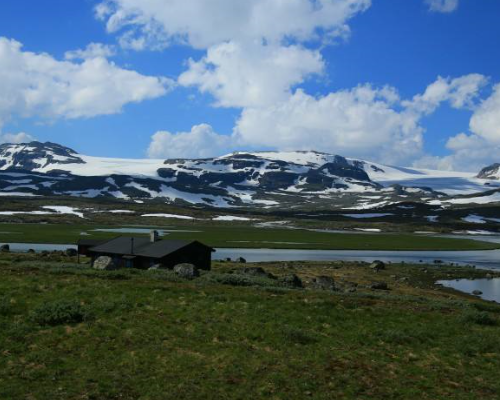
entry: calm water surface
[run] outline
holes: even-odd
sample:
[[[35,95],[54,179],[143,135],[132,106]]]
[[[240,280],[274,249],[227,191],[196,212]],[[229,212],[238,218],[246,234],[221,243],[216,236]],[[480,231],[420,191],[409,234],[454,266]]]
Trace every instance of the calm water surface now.
[[[471,280],[464,279],[460,280],[442,281],[437,282],[444,286],[467,293],[472,294],[476,289],[484,293],[479,296],[485,300],[494,301],[500,303],[500,279],[487,279]]]

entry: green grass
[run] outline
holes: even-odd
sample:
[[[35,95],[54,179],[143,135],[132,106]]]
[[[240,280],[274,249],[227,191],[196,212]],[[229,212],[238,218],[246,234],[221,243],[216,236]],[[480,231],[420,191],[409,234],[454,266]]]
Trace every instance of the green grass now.
[[[268,229],[245,226],[222,226],[210,227],[193,224],[178,226],[162,227],[162,229],[172,229],[187,230],[193,232],[176,232],[168,235],[167,239],[175,239],[198,240],[214,247],[227,248],[262,248],[307,249],[358,250],[487,250],[499,248],[498,244],[451,238],[438,238],[421,235],[401,234],[358,234],[317,232],[299,229]],[[82,238],[112,238],[119,234],[113,233],[97,232],[93,231],[104,226],[94,225],[32,224],[0,224],[0,242],[41,243],[73,243]],[[81,236],[82,232],[90,233],[90,236]]]
[[[476,309],[472,302],[399,295],[399,292],[342,294],[311,291],[220,285],[206,279],[172,282],[165,276],[138,271],[124,271],[120,280],[114,274],[75,267],[5,258],[0,260],[0,399],[105,400],[284,399],[288,400],[317,399],[497,399],[499,391],[500,345],[499,306]],[[374,274],[367,267],[363,267],[362,274]],[[410,267],[402,267],[405,274]]]

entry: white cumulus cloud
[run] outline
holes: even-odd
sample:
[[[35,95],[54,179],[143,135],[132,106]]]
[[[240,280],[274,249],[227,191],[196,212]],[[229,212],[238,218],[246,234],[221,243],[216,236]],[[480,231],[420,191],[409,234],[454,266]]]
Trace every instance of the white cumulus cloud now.
[[[15,134],[13,133],[9,133],[1,134],[0,132],[0,144],[5,143],[11,143],[15,144],[22,143],[27,143],[37,139],[34,138],[34,137],[24,132],[20,132]]]
[[[474,107],[474,102],[478,97],[482,88],[487,84],[488,80],[485,76],[478,74],[470,74],[455,79],[439,77],[435,82],[429,85],[423,94],[416,95],[411,101],[405,101],[403,104],[408,108],[420,114],[431,114],[444,102],[448,102],[452,107],[457,109],[470,108]]]
[[[161,131],[154,134],[150,145],[148,149],[148,156],[152,158],[205,158],[220,155],[234,151],[237,144],[234,136],[228,136],[217,134],[210,125],[202,124],[193,127],[190,132],[183,132],[173,133],[166,131]]]
[[[291,94],[291,87],[296,84],[302,83],[304,79],[312,74],[319,74],[323,71],[324,63],[321,54],[317,51],[309,50],[299,46],[291,46],[287,47],[257,44],[249,46],[243,46],[234,42],[227,42],[209,49],[206,57],[199,61],[190,60],[188,70],[179,77],[179,84],[186,86],[198,86],[201,92],[207,92],[213,95],[217,101],[217,105],[227,107],[246,107],[270,105],[288,98]]]
[[[116,50],[114,46],[102,44],[103,43],[89,43],[85,49],[81,49],[65,52],[65,60],[83,60],[102,57],[103,58],[108,58],[116,55]]]
[[[91,117],[119,113],[126,104],[140,102],[165,95],[174,83],[165,78],[142,75],[135,71],[123,69],[101,57],[86,59],[80,63],[58,60],[47,54],[24,51],[20,42],[0,37],[0,124],[4,123],[12,117],[36,117],[50,119],[67,119]]]
[[[425,0],[429,7],[429,10],[435,12],[446,13],[450,13],[454,11],[458,8],[459,2],[459,0]]]
[[[244,110],[235,130],[241,141],[256,146],[271,146],[281,150],[316,150],[359,157],[366,157],[378,154],[377,158],[390,162],[396,162],[420,154],[422,146],[422,129],[418,124],[418,119],[414,114],[399,109],[399,98],[395,89],[389,87],[377,89],[366,84],[352,89],[335,92],[323,97],[316,98],[298,90],[288,101],[264,108],[250,108]]]
[[[500,84],[496,84],[493,89],[493,94],[483,102],[481,104],[475,112],[471,119],[470,125],[471,131],[488,141],[488,142],[495,143],[500,145]]]
[[[310,40],[316,38],[320,29],[326,37],[345,32],[346,23],[351,17],[369,8],[372,0],[248,0],[242,1],[224,0],[108,0],[99,4],[96,8],[96,17],[106,22],[107,30],[112,33],[119,33],[125,36],[124,44],[134,40],[155,48],[168,45],[174,42],[186,43],[196,48],[203,49],[229,41],[236,41],[241,43],[257,41],[280,42],[285,38],[293,38],[300,41]]]

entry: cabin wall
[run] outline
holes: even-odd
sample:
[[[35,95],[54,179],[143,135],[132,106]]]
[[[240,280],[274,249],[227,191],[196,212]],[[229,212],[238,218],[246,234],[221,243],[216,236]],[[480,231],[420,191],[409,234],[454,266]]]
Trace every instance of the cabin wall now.
[[[172,269],[179,264],[186,263],[195,265],[198,269],[211,270],[211,263],[212,249],[197,243],[192,244],[173,253],[161,259],[137,256],[132,262],[129,260],[124,260],[122,255],[99,253],[90,253],[93,263],[95,259],[101,256],[107,256],[113,259],[116,265],[122,268],[131,267],[145,270],[159,263],[163,268]]]
[[[172,269],[174,267],[179,264],[186,263],[195,265],[197,268],[205,270],[211,270],[211,256],[212,252],[210,248],[195,244],[189,246],[167,256],[160,260],[160,264],[161,264],[166,268]]]

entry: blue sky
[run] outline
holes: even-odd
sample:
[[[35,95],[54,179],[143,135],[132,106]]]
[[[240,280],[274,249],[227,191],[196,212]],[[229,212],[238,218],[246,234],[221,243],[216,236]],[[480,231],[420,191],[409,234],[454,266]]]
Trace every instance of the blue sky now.
[[[196,12],[183,23],[184,5],[201,8],[201,0],[44,0],[6,0],[0,6],[0,35],[9,51],[0,52],[0,77],[12,83],[0,96],[0,141],[10,141],[30,138],[61,143],[89,155],[117,157],[198,157],[217,155],[234,150],[272,150],[314,149],[393,163],[445,169],[472,169],[497,161],[500,146],[500,73],[500,2],[493,0],[320,0],[294,0],[298,8],[268,9],[275,0],[250,0],[240,9],[234,0],[213,0],[214,12]],[[93,42],[107,53],[88,52],[79,59],[65,53],[85,48]],[[84,63],[101,60],[98,68],[88,68]],[[23,94],[34,89],[30,98]],[[121,73],[133,70],[134,76]]]

